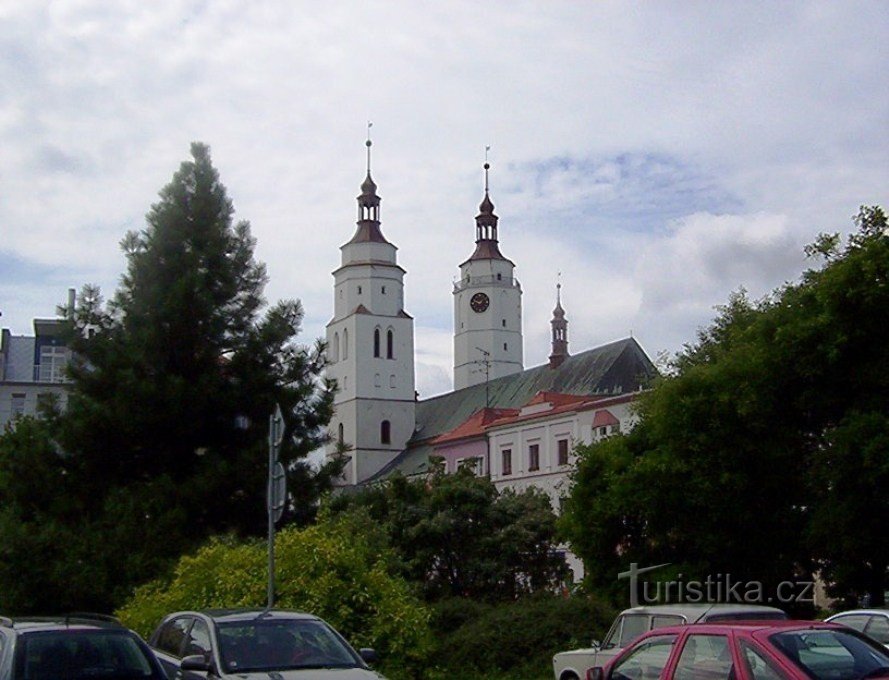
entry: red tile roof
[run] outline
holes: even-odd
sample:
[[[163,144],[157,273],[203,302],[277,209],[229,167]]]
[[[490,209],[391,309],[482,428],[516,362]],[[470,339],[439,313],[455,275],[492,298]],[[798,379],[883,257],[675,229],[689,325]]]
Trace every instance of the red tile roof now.
[[[496,420],[513,416],[518,414],[518,409],[507,409],[483,408],[473,414],[462,423],[452,430],[439,436],[432,441],[433,445],[441,444],[469,438],[484,437],[487,425]]]

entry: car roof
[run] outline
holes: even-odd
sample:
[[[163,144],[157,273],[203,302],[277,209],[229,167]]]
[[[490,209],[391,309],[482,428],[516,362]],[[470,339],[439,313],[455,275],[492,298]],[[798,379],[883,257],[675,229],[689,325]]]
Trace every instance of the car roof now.
[[[624,610],[621,614],[672,615],[682,616],[693,622],[709,613],[732,614],[784,613],[781,609],[775,607],[760,605],[730,604],[722,603],[700,603],[698,604],[680,604],[648,605],[638,606]]]
[[[264,620],[319,620],[316,616],[302,612],[289,610],[271,610],[255,608],[229,608],[225,609],[212,609],[176,612],[166,616],[165,620],[184,615],[201,615],[211,619],[217,623],[239,622],[263,619]]]
[[[129,631],[118,620],[110,616],[87,614],[74,614],[66,616],[38,617],[25,617],[10,619],[4,617],[0,622],[4,626],[19,632],[71,630],[106,630]]]
[[[658,634],[673,633],[704,634],[708,633],[717,634],[726,634],[732,631],[742,630],[747,632],[804,630],[849,630],[842,625],[818,621],[789,619],[787,620],[768,620],[758,621],[754,620],[711,623],[698,623],[688,626],[668,626],[654,629],[648,632],[645,637],[649,637]]]
[[[839,616],[852,615],[885,615],[889,614],[889,608],[867,608],[865,609],[856,609],[843,611],[832,615],[824,620],[829,621]]]

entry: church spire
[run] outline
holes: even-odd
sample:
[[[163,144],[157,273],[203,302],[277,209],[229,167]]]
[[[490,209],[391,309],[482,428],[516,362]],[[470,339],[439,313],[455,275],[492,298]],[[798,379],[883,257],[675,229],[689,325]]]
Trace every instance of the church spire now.
[[[365,242],[369,241],[387,243],[380,229],[380,198],[377,194],[377,186],[371,175],[371,152],[372,142],[370,138],[370,128],[373,124],[368,122],[368,136],[366,141],[367,155],[367,166],[366,177],[360,187],[361,193],[357,198],[358,206],[358,228],[350,242]]]
[[[499,249],[498,240],[498,217],[494,212],[494,205],[490,198],[489,181],[489,174],[490,164],[486,161],[484,165],[484,197],[479,206],[479,213],[476,217],[476,249],[470,260],[495,259],[506,260]],[[486,159],[487,151],[491,148],[486,146]]]
[[[556,306],[553,311],[553,317],[551,321],[552,333],[552,352],[549,358],[549,364],[551,368],[557,368],[569,355],[568,350],[567,327],[568,323],[565,317],[565,312],[561,305],[560,294],[561,284],[559,280],[557,284],[557,301]]]

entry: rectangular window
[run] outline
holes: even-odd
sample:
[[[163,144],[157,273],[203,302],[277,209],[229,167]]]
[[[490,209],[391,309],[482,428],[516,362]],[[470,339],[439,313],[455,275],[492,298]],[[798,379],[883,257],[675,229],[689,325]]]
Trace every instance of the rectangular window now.
[[[26,394],[20,393],[13,393],[11,396],[11,412],[13,416],[24,415]]]
[[[539,444],[530,444],[528,451],[529,455],[528,464],[528,471],[535,471],[539,470]]]
[[[39,382],[62,382],[66,380],[65,371],[67,366],[69,353],[66,347],[52,346],[43,346],[40,351]]]
[[[569,451],[567,439],[561,439],[557,441],[558,465],[563,466],[568,464]]]
[[[502,475],[512,475],[511,449],[504,449],[501,454],[502,458]]]
[[[382,294],[386,295],[386,286],[382,286],[381,289]]]

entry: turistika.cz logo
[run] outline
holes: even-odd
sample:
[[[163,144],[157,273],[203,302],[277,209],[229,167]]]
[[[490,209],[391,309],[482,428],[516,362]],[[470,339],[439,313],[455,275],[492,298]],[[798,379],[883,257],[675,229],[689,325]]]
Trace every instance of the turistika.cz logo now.
[[[685,603],[692,604],[713,602],[735,604],[773,604],[814,603],[814,582],[805,580],[780,582],[771,591],[760,581],[736,580],[730,573],[709,575],[704,579],[686,579],[681,572],[673,579],[665,581],[648,579],[640,580],[641,576],[669,566],[671,562],[642,568],[635,562],[630,564],[630,570],[618,573],[618,580],[629,579],[630,595],[630,606],[634,607],[645,604]]]

